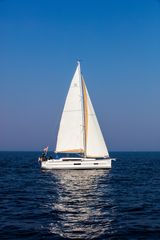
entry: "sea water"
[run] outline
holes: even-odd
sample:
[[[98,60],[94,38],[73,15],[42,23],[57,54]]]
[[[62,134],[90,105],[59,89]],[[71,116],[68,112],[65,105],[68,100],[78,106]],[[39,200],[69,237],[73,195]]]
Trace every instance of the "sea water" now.
[[[65,239],[95,239],[99,240],[128,239],[160,239],[160,152],[114,152],[110,155],[118,159],[113,163],[112,170],[72,170],[42,171],[38,163],[39,152],[0,152],[0,239],[8,239],[12,240],[17,239],[31,240],[50,239],[58,240]]]

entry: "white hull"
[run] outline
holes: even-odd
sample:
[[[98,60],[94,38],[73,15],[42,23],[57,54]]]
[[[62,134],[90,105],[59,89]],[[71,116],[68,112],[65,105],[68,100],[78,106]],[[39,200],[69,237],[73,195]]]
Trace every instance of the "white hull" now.
[[[78,158],[62,158],[58,159],[52,159],[44,161],[41,161],[41,168],[44,169],[78,169],[76,170],[83,169],[110,169],[112,164],[112,159],[108,158],[109,159],[96,159]]]

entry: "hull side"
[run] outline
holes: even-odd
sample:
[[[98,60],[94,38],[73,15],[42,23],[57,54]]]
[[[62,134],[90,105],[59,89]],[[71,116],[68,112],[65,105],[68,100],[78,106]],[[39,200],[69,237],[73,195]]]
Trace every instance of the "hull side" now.
[[[76,158],[75,162],[73,158],[73,160],[58,160],[50,159],[52,160],[42,161],[41,164],[41,168],[44,169],[79,169],[110,169],[112,166],[112,159],[107,159],[99,160],[93,159],[89,160],[81,159],[77,160]]]

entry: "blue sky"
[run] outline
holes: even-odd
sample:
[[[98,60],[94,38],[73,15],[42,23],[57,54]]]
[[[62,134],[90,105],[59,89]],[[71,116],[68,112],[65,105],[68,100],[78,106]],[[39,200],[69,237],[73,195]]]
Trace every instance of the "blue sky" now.
[[[110,150],[126,151],[160,151],[160,20],[160,0],[136,0],[132,1],[124,0],[75,0],[52,0],[0,0],[0,7],[0,136],[0,150],[40,150],[49,144],[50,150],[54,149],[58,126],[65,99],[72,76],[76,66],[76,59],[81,59],[82,71],[102,129],[107,143]]]

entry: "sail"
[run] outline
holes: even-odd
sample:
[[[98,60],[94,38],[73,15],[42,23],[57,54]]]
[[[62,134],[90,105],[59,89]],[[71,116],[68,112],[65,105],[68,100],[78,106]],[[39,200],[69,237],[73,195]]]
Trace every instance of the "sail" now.
[[[61,119],[60,124],[59,130],[57,138],[56,152],[69,152],[67,153],[76,152],[84,152],[84,127],[83,106],[83,100],[82,85],[80,67],[80,63],[78,63],[78,65],[72,80],[71,83],[65,103]]]
[[[98,121],[93,107],[84,81],[83,79],[83,89],[84,101],[85,125],[85,142],[86,148],[85,153],[87,157],[109,157],[109,154],[103,137]]]

